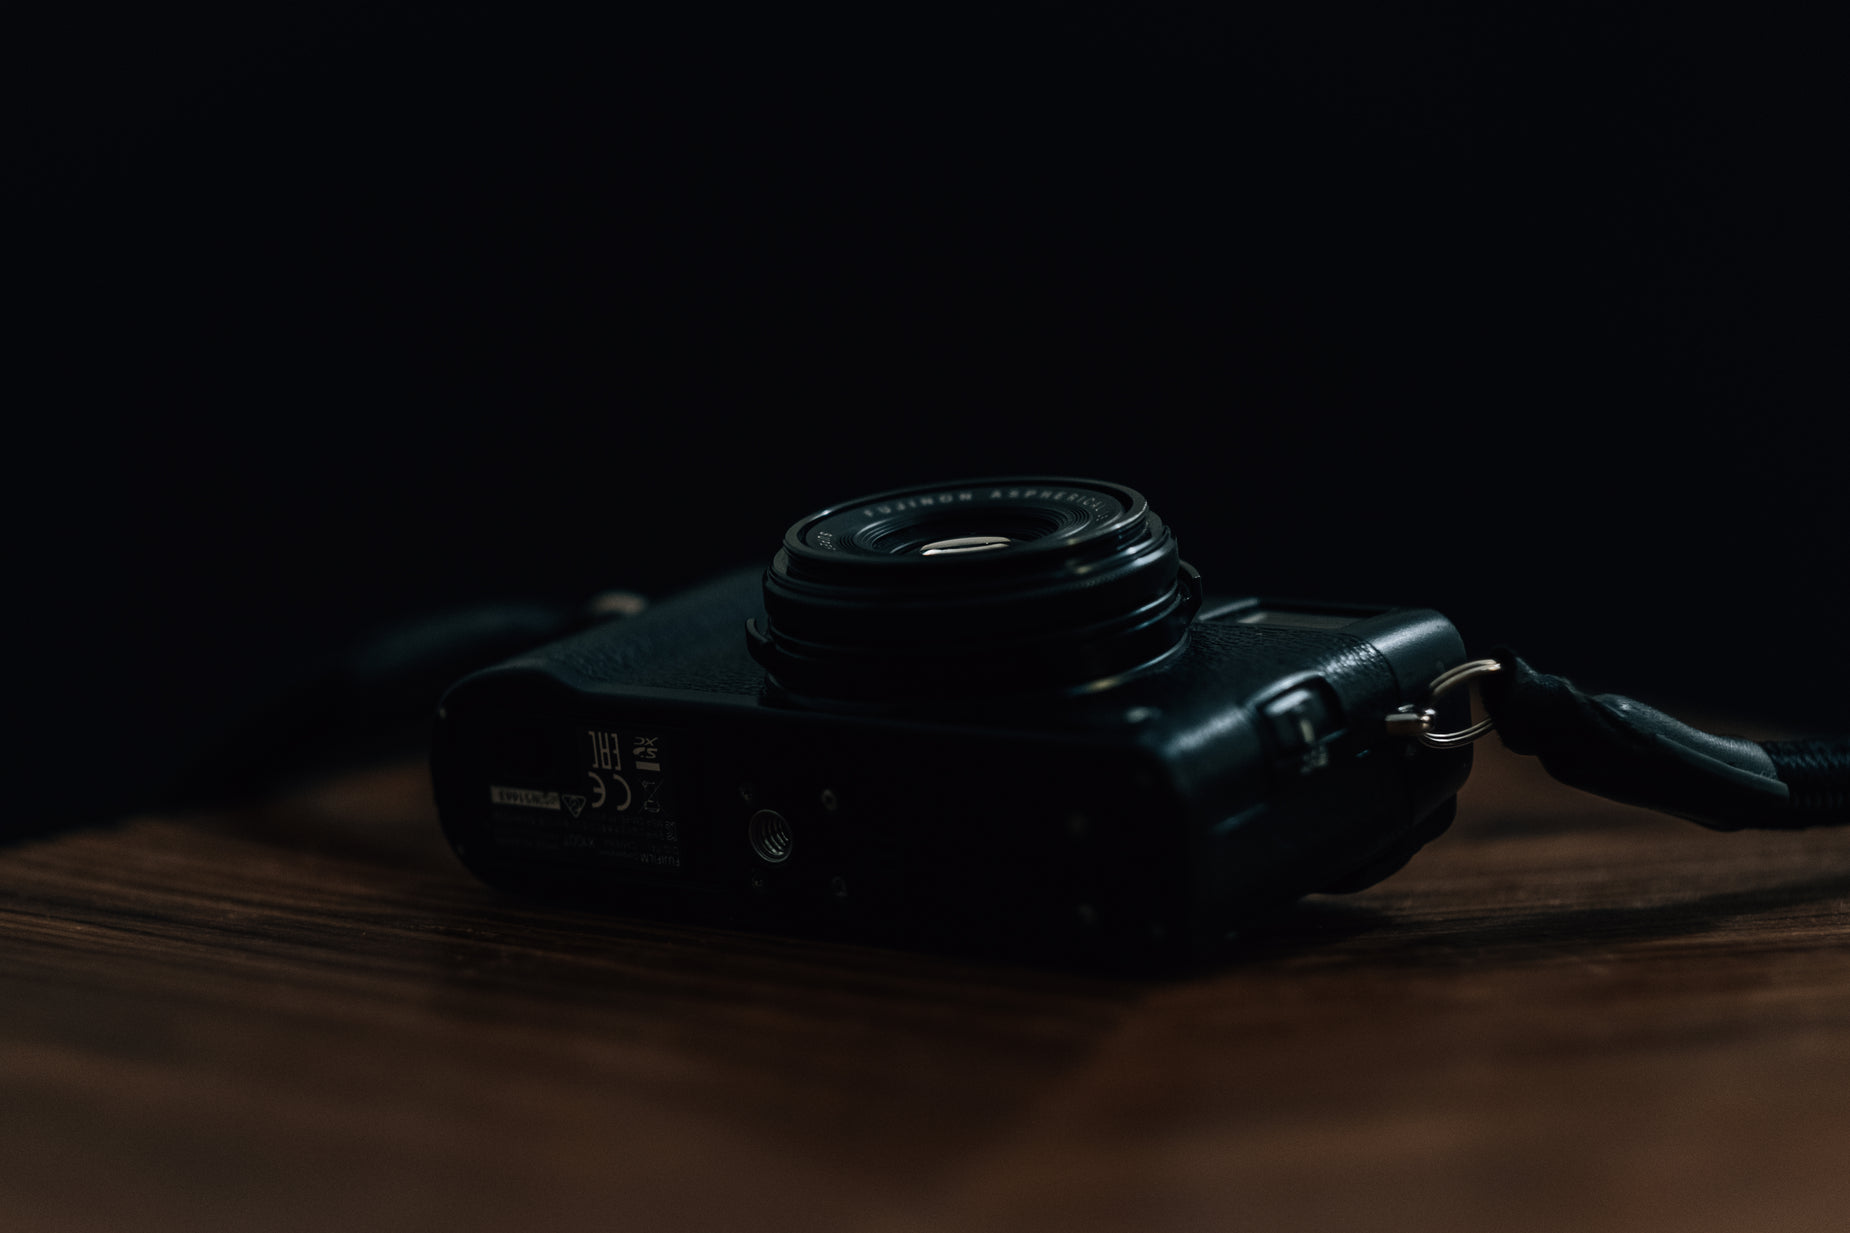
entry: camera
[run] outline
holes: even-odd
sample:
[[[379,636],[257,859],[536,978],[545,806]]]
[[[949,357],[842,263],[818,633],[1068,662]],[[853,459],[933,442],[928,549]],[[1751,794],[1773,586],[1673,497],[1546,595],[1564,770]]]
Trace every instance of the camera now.
[[[1037,961],[1158,968],[1212,959],[1237,932],[1306,894],[1357,890],[1391,873],[1449,824],[1470,765],[1470,748],[1432,749],[1388,732],[1387,715],[1424,701],[1427,682],[1466,659],[1460,635],[1438,612],[1355,603],[1209,597],[1167,526],[1134,489],[1087,479],[1017,477],[923,486],[861,498],[807,515],[789,528],[768,567],[729,574],[622,621],[594,627],[461,679],[442,698],[432,756],[435,793],[444,833],[463,864],[487,882],[523,895],[639,916]],[[1449,723],[1466,704],[1456,696],[1439,704]]]

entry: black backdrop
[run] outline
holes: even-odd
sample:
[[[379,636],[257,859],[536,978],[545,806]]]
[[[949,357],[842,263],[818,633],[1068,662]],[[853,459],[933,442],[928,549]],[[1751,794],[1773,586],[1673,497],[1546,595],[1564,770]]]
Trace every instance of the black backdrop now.
[[[10,50],[17,301],[31,320],[10,339],[17,706],[29,719],[12,820],[112,810],[311,657],[402,617],[484,598],[582,595],[615,584],[658,594],[768,553],[782,527],[812,507],[897,484],[1013,472],[1104,476],[1144,490],[1214,587],[1439,606],[1479,649],[1507,640],[1540,665],[1667,705],[1798,729],[1846,728],[1844,414],[1835,199],[1822,65],[1810,36],[1592,6],[1526,13],[1391,14],[1377,6],[1000,5],[966,16],[927,6],[348,6],[121,13],[77,4],[45,17]]]

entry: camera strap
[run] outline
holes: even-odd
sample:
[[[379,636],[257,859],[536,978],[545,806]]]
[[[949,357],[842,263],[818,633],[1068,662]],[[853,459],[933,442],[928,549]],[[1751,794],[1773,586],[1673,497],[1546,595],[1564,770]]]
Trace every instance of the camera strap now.
[[[1559,781],[1594,794],[1678,816],[1716,830],[1781,829],[1850,824],[1850,737],[1759,742],[1702,731],[1630,698],[1614,694],[1589,695],[1564,678],[1536,671],[1507,648],[1498,648],[1493,657],[1461,666],[1433,681],[1431,697],[1476,678],[1488,719],[1458,733],[1432,733],[1433,710],[1408,708],[1388,719],[1389,727],[1437,748],[1467,743],[1494,729],[1512,752],[1538,757],[1546,770]]]

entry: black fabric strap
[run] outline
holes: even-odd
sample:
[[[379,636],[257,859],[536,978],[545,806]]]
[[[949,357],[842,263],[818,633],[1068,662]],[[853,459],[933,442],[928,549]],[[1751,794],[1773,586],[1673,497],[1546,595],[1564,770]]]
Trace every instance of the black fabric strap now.
[[[1850,737],[1832,740],[1814,739],[1763,742],[1761,746],[1769,756],[1779,777],[1790,789],[1790,810],[1801,816],[1813,816],[1824,822],[1850,823]]]
[[[1755,828],[1783,829],[1850,824],[1850,738],[1761,742],[1703,732],[1634,700],[1613,694],[1588,696],[1564,678],[1538,672],[1504,647],[1494,653],[1504,669],[1481,679],[1483,702],[1504,744],[1515,752],[1536,755],[1555,778],[1582,790],[1679,816],[1719,831]]]

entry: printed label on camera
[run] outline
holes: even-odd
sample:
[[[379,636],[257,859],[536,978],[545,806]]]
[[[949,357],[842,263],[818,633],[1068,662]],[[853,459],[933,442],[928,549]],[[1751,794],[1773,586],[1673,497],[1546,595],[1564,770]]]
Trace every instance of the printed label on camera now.
[[[602,726],[581,726],[570,730],[548,758],[554,783],[546,787],[491,785],[493,836],[498,845],[536,857],[578,863],[614,863],[638,868],[671,872],[681,869],[685,855],[668,772],[672,741],[658,731],[620,730]]]
[[[561,807],[560,795],[555,792],[510,787],[497,785],[490,788],[491,801],[496,804],[558,811]]]

